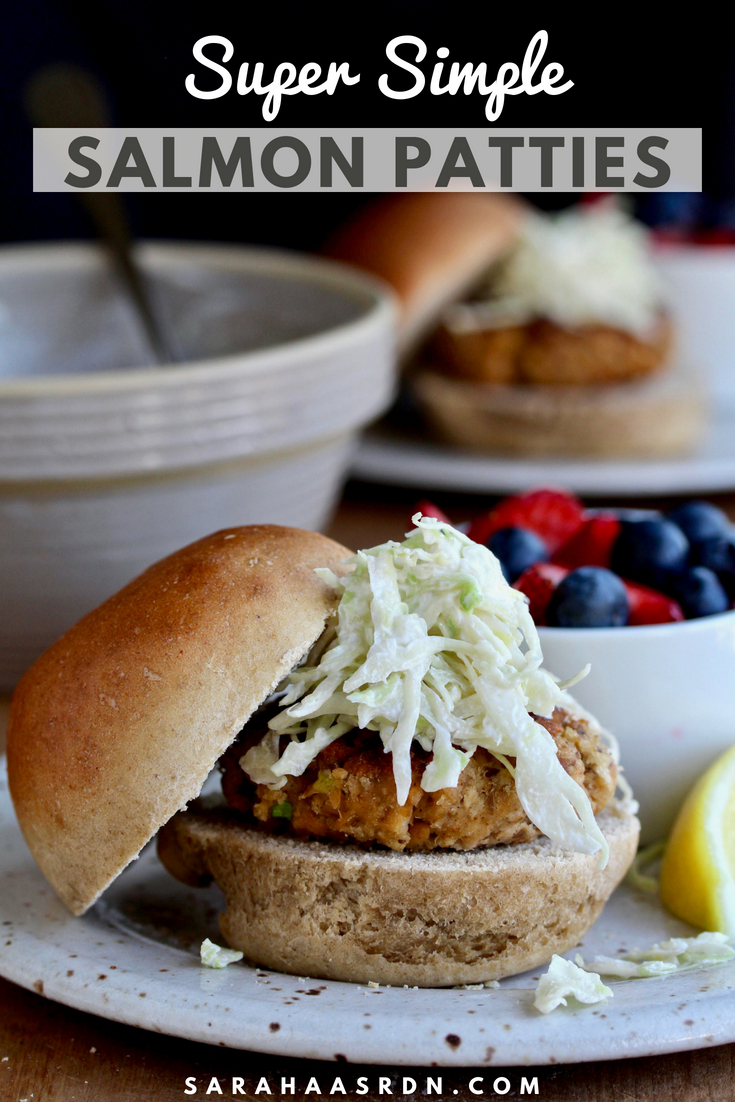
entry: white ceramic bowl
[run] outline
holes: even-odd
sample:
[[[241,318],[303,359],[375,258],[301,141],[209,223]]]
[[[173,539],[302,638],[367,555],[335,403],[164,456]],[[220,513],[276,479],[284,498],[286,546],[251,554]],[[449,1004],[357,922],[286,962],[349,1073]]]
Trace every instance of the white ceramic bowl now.
[[[643,843],[665,838],[687,791],[712,761],[735,742],[735,610],[723,614],[680,623],[611,629],[539,628],[545,667],[566,680],[590,662],[592,668],[588,676],[570,691],[618,739],[625,773],[639,801]]]
[[[105,259],[93,245],[12,246],[0,250],[0,692],[10,690],[23,670],[68,626],[156,559],[219,527],[267,521],[319,529],[327,519],[345,475],[358,429],[385,409],[393,396],[395,308],[391,293],[378,281],[330,261],[273,251],[186,243],[148,244],[140,248],[140,260],[152,281],[158,311],[184,363],[152,368],[135,319],[113,285]]]
[[[683,352],[688,360],[702,367],[713,399],[719,403],[735,404],[735,263],[735,246],[683,244],[662,246],[656,253],[656,262],[662,277],[670,309],[676,320]]]

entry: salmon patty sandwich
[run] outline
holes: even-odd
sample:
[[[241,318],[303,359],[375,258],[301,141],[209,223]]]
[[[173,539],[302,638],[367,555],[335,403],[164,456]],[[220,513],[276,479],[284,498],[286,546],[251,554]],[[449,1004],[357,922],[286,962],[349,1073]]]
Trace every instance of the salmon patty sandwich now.
[[[17,690],[11,710],[8,755],[11,790],[22,830],[44,874],[74,913],[83,914],[158,830],[158,855],[172,874],[190,885],[220,884],[227,903],[220,924],[224,939],[254,964],[302,975],[360,982],[440,986],[488,981],[535,967],[579,942],[630,865],[639,839],[635,806],[619,773],[615,742],[543,666],[539,638],[523,595],[509,586],[493,553],[445,523],[417,515],[408,537],[354,554],[317,534],[265,525],[219,532],[162,560],[81,621],[31,667]],[[222,798],[195,798],[215,766],[222,775]]]

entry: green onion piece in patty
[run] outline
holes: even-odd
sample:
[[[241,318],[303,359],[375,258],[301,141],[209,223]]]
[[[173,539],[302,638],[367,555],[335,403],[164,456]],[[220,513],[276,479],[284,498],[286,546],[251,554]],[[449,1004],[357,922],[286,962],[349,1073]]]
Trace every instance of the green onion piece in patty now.
[[[293,808],[292,804],[285,800],[284,802],[274,805],[271,810],[272,817],[277,818],[281,818],[289,820],[292,818]]]

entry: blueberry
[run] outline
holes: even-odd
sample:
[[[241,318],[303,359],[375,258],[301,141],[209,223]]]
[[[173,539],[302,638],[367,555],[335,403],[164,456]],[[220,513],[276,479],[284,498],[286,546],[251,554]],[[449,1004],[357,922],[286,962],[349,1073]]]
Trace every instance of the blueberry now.
[[[527,568],[538,562],[549,560],[549,551],[547,545],[535,532],[519,527],[506,527],[495,532],[488,541],[487,545],[490,551],[499,559],[507,580],[512,584]]]
[[[707,539],[726,536],[731,530],[729,519],[720,509],[708,502],[699,500],[694,500],[677,507],[668,514],[668,519],[679,527],[693,546]]]
[[[652,518],[635,521],[623,520],[620,533],[614,545],[611,558],[611,569],[621,577],[668,592],[668,580],[671,575],[679,573],[686,565],[690,549],[688,539],[677,525],[665,518]]]
[[[601,567],[583,566],[571,572],[560,583],[555,591],[547,608],[546,617],[548,625],[564,627],[617,627],[627,624],[629,612],[628,602],[623,582],[611,571]]]
[[[729,600],[726,592],[714,571],[702,566],[687,567],[672,583],[672,593],[679,602],[687,619],[692,619],[712,615],[723,612],[729,607]]]
[[[621,522],[626,521],[636,522],[641,520],[662,519],[662,513],[656,510],[627,507],[623,507],[612,510]]]
[[[725,536],[716,536],[704,540],[693,547],[690,562],[694,565],[700,565],[707,568],[716,574],[730,598],[735,598],[735,535],[731,534]]]

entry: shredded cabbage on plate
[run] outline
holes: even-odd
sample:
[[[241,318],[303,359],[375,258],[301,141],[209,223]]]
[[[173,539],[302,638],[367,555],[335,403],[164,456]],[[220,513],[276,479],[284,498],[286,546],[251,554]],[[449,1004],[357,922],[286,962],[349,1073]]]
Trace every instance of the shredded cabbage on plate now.
[[[200,961],[203,966],[218,969],[224,968],[230,964],[237,962],[243,959],[243,952],[220,946],[212,942],[209,938],[205,938],[200,947]]]
[[[585,962],[578,953],[576,963],[588,972],[623,979],[651,977],[722,963],[735,957],[735,952],[726,934],[708,931],[691,938],[673,938],[656,944],[647,950],[636,950],[619,958],[596,956],[592,962]]]
[[[414,740],[432,756],[419,782],[426,792],[453,787],[478,746],[495,755],[514,775],[517,795],[532,824],[559,846],[589,854],[599,853],[600,868],[607,862],[608,849],[584,790],[560,765],[552,736],[528,714],[551,716],[556,705],[569,700],[560,684],[543,668],[539,637],[524,596],[506,583],[496,556],[449,525],[417,514],[413,519],[416,527],[402,543],[392,541],[358,553],[349,561],[353,572],[340,579],[327,569],[316,572],[341,595],[335,624],[327,630],[307,661],[287,677],[283,711],[270,721],[268,735],[240,759],[242,768],[255,783],[281,788],[289,776],[300,776],[324,747],[356,727],[377,732],[392,760],[399,805],[406,803],[411,783],[411,746]]]
[[[735,951],[728,936],[722,933],[706,931],[694,937],[672,938],[654,945],[646,950],[636,950],[619,958],[596,956],[593,961],[586,962],[578,952],[573,962],[557,955],[553,956],[547,972],[538,980],[533,1006],[545,1014],[567,1003],[567,997],[572,997],[582,1003],[594,1003],[613,996],[613,991],[601,981],[600,976],[621,980],[669,975],[675,973],[723,963],[735,957]]]
[[[534,998],[534,1007],[546,1015],[561,1005],[567,1005],[567,998],[572,997],[582,1004],[593,1004],[612,997],[613,993],[594,972],[587,972],[573,962],[554,954],[548,969],[539,979]]]

